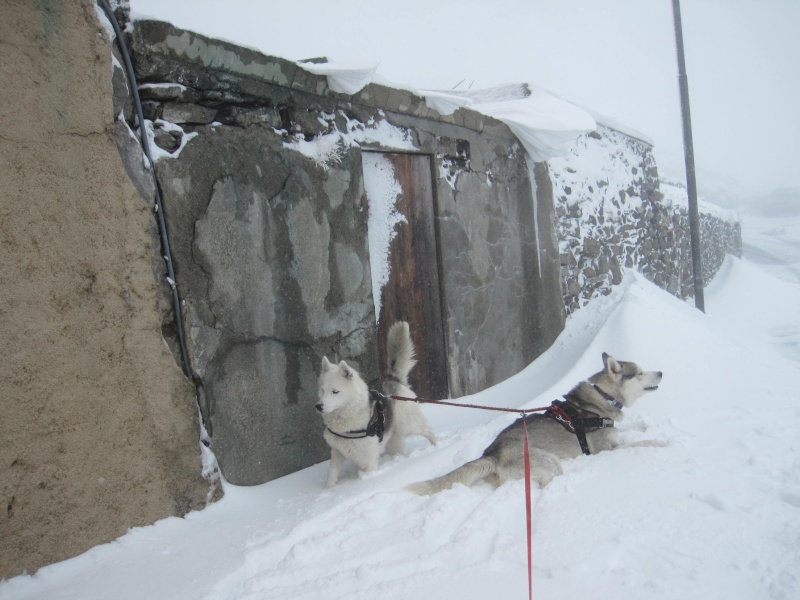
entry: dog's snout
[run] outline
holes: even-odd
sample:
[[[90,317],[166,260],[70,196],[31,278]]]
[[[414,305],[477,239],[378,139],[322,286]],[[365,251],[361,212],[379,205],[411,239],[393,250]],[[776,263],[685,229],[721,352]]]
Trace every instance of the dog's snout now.
[[[663,373],[660,371],[659,372],[658,370],[657,375],[660,380],[663,376]]]
[[[323,412],[324,407],[323,403],[317,403],[315,406],[316,410],[319,412]]]

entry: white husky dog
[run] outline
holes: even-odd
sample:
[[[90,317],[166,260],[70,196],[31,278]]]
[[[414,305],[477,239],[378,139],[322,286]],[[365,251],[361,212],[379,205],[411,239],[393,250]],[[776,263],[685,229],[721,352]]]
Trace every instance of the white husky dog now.
[[[332,449],[326,488],[336,485],[344,459],[353,460],[363,473],[377,469],[380,454],[385,450],[392,455],[403,452],[405,436],[422,435],[435,445],[436,436],[416,403],[386,399],[392,395],[415,398],[416,394],[409,388],[408,375],[416,363],[414,346],[410,337],[408,322],[396,322],[389,330],[387,344],[388,374],[368,385],[355,370],[343,360],[336,366],[323,357],[319,383],[319,401],[316,405],[325,425],[324,439]],[[371,388],[384,396],[370,393]]]
[[[409,485],[406,489],[420,495],[428,495],[447,489],[458,483],[470,485],[484,479],[496,485],[524,476],[524,434],[527,427],[531,478],[542,487],[562,472],[560,460],[591,454],[620,447],[614,423],[623,419],[622,409],[630,406],[645,393],[656,390],[662,378],[661,371],[643,371],[636,363],[617,360],[603,352],[604,369],[576,385],[561,401],[556,400],[544,414],[532,414],[518,420],[501,432],[480,457],[438,478]],[[665,446],[664,442],[653,440],[632,443],[627,446]]]

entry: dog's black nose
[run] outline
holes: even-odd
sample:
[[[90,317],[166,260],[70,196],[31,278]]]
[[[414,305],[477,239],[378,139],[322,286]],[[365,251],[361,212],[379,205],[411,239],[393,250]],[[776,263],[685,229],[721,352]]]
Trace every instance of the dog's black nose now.
[[[315,405],[315,408],[320,412],[322,412],[324,407],[325,406],[321,403],[319,403]]]

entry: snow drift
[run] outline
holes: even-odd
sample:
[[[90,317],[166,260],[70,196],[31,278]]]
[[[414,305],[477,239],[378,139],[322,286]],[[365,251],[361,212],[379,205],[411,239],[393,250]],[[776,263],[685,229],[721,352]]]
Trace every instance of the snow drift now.
[[[624,440],[655,438],[669,442],[666,448],[633,448],[565,461],[565,474],[533,495],[534,596],[541,598],[610,597],[617,599],[797,598],[800,591],[800,445],[797,441],[798,424],[800,286],[790,273],[781,279],[750,262],[730,258],[706,294],[707,315],[701,313],[629,271],[621,287],[577,312],[552,348],[520,374],[465,401],[484,404],[523,407],[544,405],[599,368],[602,350],[665,373],[660,389],[639,401],[619,426]],[[515,416],[425,405],[424,410],[441,437],[438,449],[421,440],[411,446],[410,456],[384,460],[377,473],[358,479],[354,470],[344,471],[338,487],[324,491],[325,463],[255,488],[227,486],[225,499],[203,511],[132,530],[127,535],[76,558],[0,583],[2,600],[131,598],[206,600],[357,598],[525,597],[527,582],[523,484],[517,480],[499,488],[462,486],[424,499],[403,491],[406,484],[441,474],[479,455],[492,438]]]

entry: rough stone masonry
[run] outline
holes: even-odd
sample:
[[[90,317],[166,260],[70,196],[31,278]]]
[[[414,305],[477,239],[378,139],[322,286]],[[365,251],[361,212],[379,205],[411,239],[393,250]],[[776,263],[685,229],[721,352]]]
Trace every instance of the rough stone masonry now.
[[[313,75],[293,63],[151,21],[136,21],[131,39],[137,74],[153,138],[162,153],[157,169],[169,225],[178,283],[184,296],[189,348],[202,392],[201,403],[214,450],[227,480],[240,484],[260,483],[325,459],[328,454],[313,407],[321,356],[351,361],[369,378],[379,374],[368,230],[369,205],[364,191],[362,154],[369,151],[410,153],[429,157],[429,180],[433,181],[441,298],[444,338],[449,394],[458,396],[482,390],[515,374],[549,346],[563,327],[557,249],[552,231],[553,207],[549,185],[538,186],[519,143],[504,124],[467,110],[444,118],[411,93],[372,84],[351,97],[330,91],[324,77]],[[117,137],[133,180],[146,185],[123,92],[117,110],[125,115]],[[535,232],[537,220],[546,229]]]
[[[686,194],[685,188],[673,181],[659,176],[651,143],[601,125],[596,131],[581,136],[568,156],[551,160],[548,165],[554,188],[561,262],[561,276],[565,307],[569,315],[596,297],[607,294],[622,281],[623,268],[635,269],[661,288],[682,299],[694,297],[692,265]],[[703,281],[709,283],[728,254],[742,257],[741,227],[736,215],[701,202],[700,211]]]

